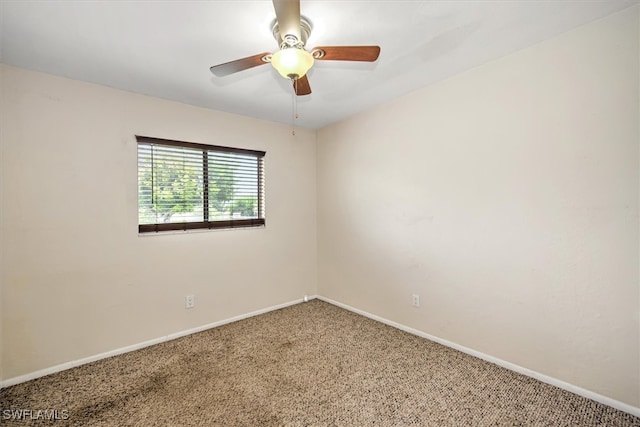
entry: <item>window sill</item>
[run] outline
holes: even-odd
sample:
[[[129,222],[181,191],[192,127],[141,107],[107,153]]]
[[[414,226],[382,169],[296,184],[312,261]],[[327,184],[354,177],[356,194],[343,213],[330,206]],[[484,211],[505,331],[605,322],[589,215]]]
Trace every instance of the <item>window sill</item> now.
[[[169,230],[153,232],[144,232],[142,233],[138,232],[138,237],[164,236],[173,235],[179,235],[197,233],[219,232],[232,231],[249,230],[262,229],[266,228],[266,225],[257,225],[259,226],[241,227],[217,228],[210,228],[212,229],[204,228],[195,229],[179,230]]]

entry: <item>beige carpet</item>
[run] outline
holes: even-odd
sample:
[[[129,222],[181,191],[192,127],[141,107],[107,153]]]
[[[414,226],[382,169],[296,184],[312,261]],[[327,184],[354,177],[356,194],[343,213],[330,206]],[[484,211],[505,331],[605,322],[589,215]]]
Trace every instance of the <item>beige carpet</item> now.
[[[507,370],[473,357],[387,326],[320,301],[315,300],[123,355],[100,361],[5,389],[0,392],[0,424],[9,426],[40,425],[125,426],[525,426],[640,426],[639,418]],[[2,419],[7,410],[31,409],[30,417],[38,416],[37,410],[56,409],[59,421],[23,421]]]

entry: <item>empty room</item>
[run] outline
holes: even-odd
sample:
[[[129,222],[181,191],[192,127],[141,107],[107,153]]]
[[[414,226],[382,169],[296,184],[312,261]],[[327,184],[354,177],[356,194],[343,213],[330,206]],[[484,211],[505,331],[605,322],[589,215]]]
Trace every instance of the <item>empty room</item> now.
[[[640,0],[512,1],[315,1],[309,0],[205,1],[34,1],[0,0],[0,425],[139,426],[640,426]]]

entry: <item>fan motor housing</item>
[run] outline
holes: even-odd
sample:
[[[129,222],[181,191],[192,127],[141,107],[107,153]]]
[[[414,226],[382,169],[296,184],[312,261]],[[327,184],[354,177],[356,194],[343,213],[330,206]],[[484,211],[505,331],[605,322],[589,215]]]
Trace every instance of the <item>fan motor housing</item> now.
[[[304,47],[311,33],[312,27],[311,21],[308,18],[301,15],[300,20],[300,26],[301,42]],[[275,18],[272,23],[272,33],[279,47],[283,41],[283,36],[280,32],[279,24]]]

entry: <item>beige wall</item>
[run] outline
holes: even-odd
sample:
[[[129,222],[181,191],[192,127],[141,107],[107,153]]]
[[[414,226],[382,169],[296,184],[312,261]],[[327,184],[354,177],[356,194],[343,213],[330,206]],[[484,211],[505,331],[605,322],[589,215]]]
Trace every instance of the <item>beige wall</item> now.
[[[638,8],[636,7],[451,78],[319,131],[318,136],[318,291],[323,296],[637,407],[640,403],[638,198],[639,194],[639,65]],[[421,308],[412,308],[410,304],[412,293],[421,296]]]
[[[3,327],[5,309],[3,296],[4,292],[4,268],[5,249],[1,242],[4,242],[4,227],[1,225],[4,224],[4,199],[3,197],[5,184],[4,181],[4,175],[2,172],[3,166],[2,159],[5,157],[4,152],[4,135],[2,130],[4,126],[1,114],[0,117],[0,201],[0,388],[2,387],[1,382],[4,378],[3,358],[4,350]],[[2,84],[4,68],[0,65],[0,109],[4,95],[4,89]]]
[[[10,67],[2,67],[2,198],[1,247],[4,257],[3,362],[5,379],[291,301],[316,293],[315,132],[299,130],[293,138],[290,127],[194,107]],[[137,158],[135,134],[205,143],[265,150],[266,204],[266,228],[139,237],[137,231]],[[192,293],[196,295],[196,308],[184,310],[184,295]]]

